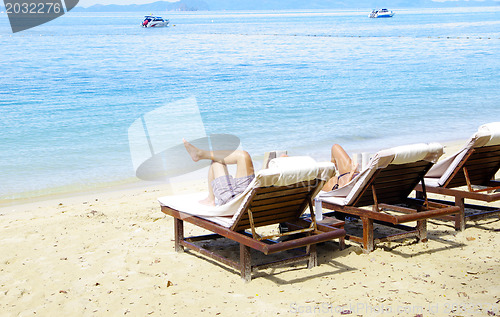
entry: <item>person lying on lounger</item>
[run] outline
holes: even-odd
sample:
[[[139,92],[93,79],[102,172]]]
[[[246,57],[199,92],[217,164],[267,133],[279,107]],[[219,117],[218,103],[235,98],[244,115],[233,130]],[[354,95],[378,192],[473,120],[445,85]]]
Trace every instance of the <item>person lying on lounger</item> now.
[[[249,153],[242,150],[226,151],[222,150],[216,151],[210,151],[199,149],[184,139],[183,138],[184,146],[194,162],[205,159],[212,161],[208,174],[208,197],[199,202],[206,205],[223,205],[231,201],[234,197],[243,192],[255,177],[253,163]],[[342,147],[338,144],[334,144],[331,149],[331,162],[334,163],[338,171],[339,175],[331,178],[323,187],[323,191],[330,191],[344,186],[358,174],[358,165],[353,163],[351,159]],[[236,164],[237,168],[235,178],[227,172],[227,165]]]
[[[335,190],[344,186],[348,183],[359,173],[358,168],[358,164],[354,164],[350,157],[340,145],[334,144],[331,149],[331,162],[334,163],[338,173],[338,175],[331,178],[324,186],[322,190],[327,191]]]
[[[225,150],[211,151],[203,150],[196,147],[183,138],[184,145],[191,158],[196,162],[200,160],[212,160],[208,174],[208,197],[199,202],[206,205],[223,205],[231,201],[234,197],[243,192],[255,177],[253,163],[251,157],[248,152],[242,150],[224,151]],[[236,164],[237,168],[235,178],[227,172],[227,165]]]

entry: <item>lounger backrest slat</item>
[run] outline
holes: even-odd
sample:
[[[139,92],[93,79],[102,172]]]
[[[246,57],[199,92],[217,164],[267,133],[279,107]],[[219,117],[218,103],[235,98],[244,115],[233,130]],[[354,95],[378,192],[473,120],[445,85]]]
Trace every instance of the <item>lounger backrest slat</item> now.
[[[290,197],[282,197],[270,200],[256,202],[256,204],[251,203],[251,210],[255,213],[259,212],[263,212],[267,210],[271,210],[279,208],[284,208],[290,206],[296,206],[301,204],[304,200],[306,198],[305,195],[298,195]]]
[[[231,229],[235,231],[244,230],[250,228],[250,220],[248,210],[251,210],[254,224],[255,227],[259,227],[289,221],[297,220],[302,214],[306,208],[312,196],[316,191],[319,185],[324,182],[318,180],[309,181],[287,186],[278,186],[260,187],[255,189],[252,198],[246,207],[245,211],[241,214],[240,218],[236,221]]]
[[[254,221],[255,227],[259,227],[276,224],[289,221],[292,219],[297,219],[296,213],[296,209],[287,208],[289,209],[282,209],[278,215],[275,211],[264,214],[260,213],[254,217]],[[247,216],[241,220],[235,230],[236,231],[242,230],[250,228],[250,222]]]
[[[364,191],[352,205],[358,207],[373,205],[375,203],[373,198],[372,185],[374,185],[378,203],[395,204],[403,202],[408,196],[425,174],[432,167],[433,163],[421,159],[420,161],[403,164],[391,164],[386,167],[379,170],[365,187]]]
[[[463,186],[466,186],[467,184],[463,168],[466,168],[472,185],[487,185],[489,181],[493,178],[500,168],[500,145],[495,145],[493,146],[485,146],[472,149],[473,152],[463,164],[459,164],[457,168],[458,170],[453,178],[451,178],[448,182],[444,184],[444,187],[451,188]]]

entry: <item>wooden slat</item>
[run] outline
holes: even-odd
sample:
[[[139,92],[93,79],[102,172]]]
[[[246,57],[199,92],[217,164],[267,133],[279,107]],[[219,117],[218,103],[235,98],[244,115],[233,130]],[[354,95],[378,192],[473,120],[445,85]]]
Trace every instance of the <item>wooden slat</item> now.
[[[491,146],[478,148],[474,148],[473,152],[456,174],[446,185],[447,188],[459,187],[467,185],[463,169],[463,167],[467,168],[471,184],[476,185],[486,185],[494,176],[500,167],[500,146]]]
[[[480,153],[476,152],[476,155],[472,155],[467,162],[471,164],[471,165],[490,164],[495,163],[499,161],[500,151],[494,155],[491,153]]]
[[[399,181],[389,182],[379,183],[378,178],[375,183],[376,187],[377,195],[381,192],[387,192],[409,187],[409,188],[413,189],[418,182],[418,175],[415,175],[413,178],[409,179],[404,179]]]
[[[279,217],[266,221],[262,221],[257,225],[254,226],[259,227],[271,225],[284,222],[292,221],[298,218],[296,216],[292,216],[286,217],[282,216],[284,217]],[[248,223],[247,225],[246,221],[241,221],[236,228],[237,231],[244,230],[250,228],[250,224]]]
[[[276,187],[276,190],[268,192],[260,193],[258,192],[255,198],[254,197],[254,201],[274,198],[292,195],[301,194],[299,193],[307,194],[309,191],[309,187],[303,187],[293,188],[283,189],[283,187]]]
[[[303,212],[296,207],[298,206],[287,206],[289,207],[285,207],[278,209],[271,209],[263,211],[257,213],[253,213],[254,218],[255,222],[264,217],[273,216],[284,213],[290,213],[299,214],[299,215]],[[241,220],[248,219],[248,217],[246,216],[241,218],[243,219]]]
[[[277,186],[261,187],[254,190],[253,197],[246,207],[252,211],[254,227],[258,227],[276,224],[283,222],[296,220],[302,214],[306,207],[309,197],[322,182],[318,180],[300,183],[290,186]],[[244,211],[240,216],[231,229],[235,231],[240,231],[250,228],[250,222],[248,212]]]
[[[377,185],[379,188],[383,188],[387,186],[389,187],[393,187],[394,185],[392,184],[401,184],[405,185],[409,184],[414,183],[417,178],[421,175],[421,173],[417,174],[416,173],[414,174],[403,174],[393,178],[389,177],[377,178]]]
[[[421,178],[428,170],[433,165],[429,162],[425,161],[419,161],[413,163],[397,165],[390,165],[386,168],[379,171],[372,183],[374,184],[377,197],[379,203],[396,203],[407,197],[417,184]],[[358,199],[354,205],[358,207],[362,206],[366,206],[374,204],[371,186],[367,186],[366,190]]]
[[[269,223],[274,221],[275,224],[277,220],[278,222],[279,223],[289,221],[291,221],[297,218],[296,214],[290,213],[286,213],[282,214],[278,217],[265,217],[261,218],[257,224],[253,224],[256,226],[254,227],[265,226],[269,224]],[[249,219],[242,219],[242,221],[240,221],[239,226],[242,227],[248,228],[250,225]],[[288,219],[285,221],[283,220]]]
[[[264,213],[259,213],[258,215],[254,215],[254,223],[257,227],[260,223],[260,219],[268,219],[269,217],[280,218],[281,216],[286,214],[287,216],[291,214],[296,215],[294,216],[300,215],[300,210],[299,212],[297,208],[293,208],[291,207],[286,209],[284,208],[280,210],[279,209],[279,213],[274,210],[269,210],[268,212]],[[246,215],[240,219],[240,222],[245,223],[249,221],[249,217]]]
[[[289,206],[293,206],[296,208],[303,202],[304,198],[300,199],[288,200],[286,200],[275,203],[271,203],[263,205],[257,206],[252,205],[254,204],[249,205],[253,212],[258,213],[258,212],[267,210],[272,209],[277,209]]]
[[[494,170],[498,168],[500,161],[500,155],[498,159],[497,157],[496,160],[490,160],[486,161],[482,160],[478,161],[470,161],[466,162],[465,166],[468,170],[473,171],[477,173],[480,173],[485,170]],[[485,173],[484,171],[483,174]]]
[[[251,202],[250,206],[253,206],[254,208],[258,206],[262,206],[280,203],[293,200],[294,201],[304,200],[307,197],[308,193],[301,193],[299,194],[291,195],[272,198],[269,199],[255,200]]]
[[[306,188],[306,190],[309,188],[316,187],[320,182],[320,180],[314,181],[316,180],[311,180],[313,181],[299,183],[288,186],[276,186],[260,187],[255,189],[256,193],[259,194],[274,192],[285,192],[289,190],[293,190],[299,188]]]
[[[477,148],[475,148],[475,150],[477,153],[481,153],[487,155],[495,155],[500,152],[500,145],[494,145],[492,146],[485,146]]]
[[[292,206],[288,208],[282,208],[278,210],[269,210],[265,212],[254,214],[254,226],[257,227],[265,226],[271,224],[276,224],[287,221],[291,221],[298,218],[302,214],[302,210],[297,209],[296,206]],[[249,228],[250,224],[249,218],[247,213],[245,213],[245,216],[240,219],[237,226],[232,230],[240,230]]]
[[[426,168],[429,164],[429,162],[424,161],[420,161],[418,162],[409,164],[399,165],[391,165],[388,167],[384,169],[384,175],[382,176],[378,176],[382,179],[387,178],[392,179],[396,179],[399,177],[404,177],[404,175],[412,175],[419,174],[421,173],[423,168]],[[405,169],[405,174],[401,174],[401,169]],[[403,167],[406,166],[406,168]]]

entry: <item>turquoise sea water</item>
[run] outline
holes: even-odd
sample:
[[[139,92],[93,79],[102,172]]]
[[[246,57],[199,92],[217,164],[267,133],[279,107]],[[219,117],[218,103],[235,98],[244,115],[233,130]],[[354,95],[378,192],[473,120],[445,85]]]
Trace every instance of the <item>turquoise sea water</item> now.
[[[186,98],[195,98],[206,133],[225,133],[239,136],[242,147],[257,158],[267,150],[286,149],[292,154],[307,154],[319,159],[328,159],[329,147],[334,143],[342,144],[349,152],[374,151],[386,147],[416,142],[445,141],[468,138],[481,124],[500,120],[500,8],[482,8],[423,10],[398,10],[393,19],[368,19],[368,11],[218,12],[170,12],[162,15],[170,19],[171,27],[161,29],[143,29],[139,26],[142,16],[128,13],[69,13],[50,23],[12,35],[6,14],[0,14],[0,174],[0,199],[26,198],[62,191],[64,186],[80,191],[104,184],[133,179],[135,174],[128,143],[128,129],[136,119],[155,109]],[[183,136],[183,124],[173,128]],[[168,120],[175,121],[175,113]]]

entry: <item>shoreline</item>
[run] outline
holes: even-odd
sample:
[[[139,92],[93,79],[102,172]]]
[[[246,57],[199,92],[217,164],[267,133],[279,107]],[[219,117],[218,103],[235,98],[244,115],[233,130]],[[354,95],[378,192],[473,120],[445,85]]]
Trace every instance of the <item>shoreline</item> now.
[[[174,184],[169,183],[151,182],[145,182],[139,181],[129,184],[110,187],[102,187],[101,189],[68,193],[53,194],[32,199],[26,199],[18,200],[4,204],[0,204],[0,216],[10,213],[27,211],[34,208],[41,208],[55,206],[69,205],[79,203],[85,204],[94,201],[101,201],[109,199],[113,200],[128,195],[136,195],[142,192],[162,192],[166,195],[181,192],[198,191],[206,187],[206,181],[201,180],[197,181],[191,180],[183,182],[178,182]],[[171,187],[175,185],[175,190]]]
[[[39,191],[41,194],[32,197],[26,196],[32,192],[18,193],[21,198],[4,198],[0,200],[0,213],[6,212],[10,209],[17,209],[24,205],[34,206],[37,204],[45,204],[45,202],[50,202],[58,200],[65,201],[94,196],[102,196],[111,195],[115,192],[119,193],[126,191],[135,192],[143,189],[147,189],[159,187],[169,187],[168,182],[152,181],[144,181],[137,178],[130,178],[108,183],[103,183],[95,184],[85,189],[71,190],[72,186],[68,186],[63,187],[57,192],[58,187]],[[440,143],[445,147],[445,152],[441,158],[442,160],[447,154],[457,151],[467,140],[455,140]],[[198,179],[205,179],[207,168],[203,168],[187,174],[187,178],[192,185],[196,186]],[[254,163],[257,171],[261,166],[262,156],[254,156]],[[175,182],[185,183],[181,176],[173,178]],[[351,155],[355,153],[348,152]],[[78,187],[75,184],[73,187]],[[327,155],[320,155],[324,157]]]

